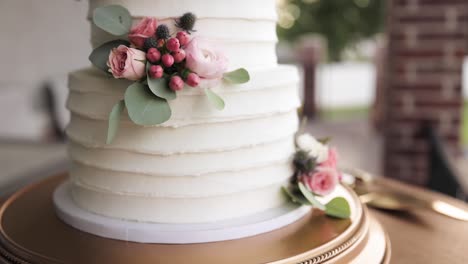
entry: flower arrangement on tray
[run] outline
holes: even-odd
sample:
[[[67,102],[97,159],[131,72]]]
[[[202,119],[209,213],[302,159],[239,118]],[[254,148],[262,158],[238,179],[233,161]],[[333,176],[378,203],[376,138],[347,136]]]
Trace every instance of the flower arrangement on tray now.
[[[113,107],[109,116],[107,138],[106,142],[110,144],[117,134],[121,114],[126,107],[130,120],[138,125],[149,126],[163,123],[171,118],[171,109],[168,101],[175,100],[178,92],[188,87],[202,89],[208,99],[217,110],[224,110],[225,104],[222,98],[210,89],[219,85],[223,82],[238,84],[248,82],[250,78],[248,71],[242,68],[227,73],[229,59],[216,47],[201,37],[192,37],[191,33],[195,31],[196,16],[191,13],[186,13],[175,19],[176,32],[171,32],[168,26],[164,24],[159,24],[156,18],[146,17],[140,20],[136,25],[132,26],[132,17],[127,9],[118,4],[95,8],[93,15],[93,22],[96,26],[113,35],[123,37],[105,43],[93,50],[89,57],[94,66],[117,79],[125,79],[133,82],[128,87],[125,92],[124,99],[117,102]]]
[[[344,197],[336,197],[324,205],[317,197],[328,195],[333,191],[342,179],[342,175],[337,166],[337,153],[336,149],[329,147],[328,144],[329,139],[318,140],[309,134],[302,134],[296,138],[296,151],[293,159],[294,173],[289,186],[283,188],[284,192],[289,196],[292,201],[299,204],[312,206],[321,210],[327,215],[338,218],[350,218],[350,206]]]

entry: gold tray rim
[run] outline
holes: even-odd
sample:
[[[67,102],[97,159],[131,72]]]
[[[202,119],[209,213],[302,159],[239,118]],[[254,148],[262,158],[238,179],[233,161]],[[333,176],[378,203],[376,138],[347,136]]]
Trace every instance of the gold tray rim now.
[[[357,217],[346,230],[334,239],[323,244],[315,248],[297,255],[285,259],[269,262],[274,264],[289,263],[323,263],[344,252],[366,234],[369,223],[368,217],[369,217],[367,208],[360,203],[356,202],[356,206],[359,213]],[[21,246],[11,239],[5,231],[3,225],[4,212],[13,202],[26,193],[50,181],[57,180],[60,178],[66,179],[65,175],[69,173],[62,173],[45,179],[25,187],[16,192],[1,205],[0,210],[0,254],[14,263],[28,264],[33,263],[48,263],[52,262],[59,263],[63,263],[58,260],[36,253]],[[359,201],[357,196],[348,186],[343,186],[356,201]]]

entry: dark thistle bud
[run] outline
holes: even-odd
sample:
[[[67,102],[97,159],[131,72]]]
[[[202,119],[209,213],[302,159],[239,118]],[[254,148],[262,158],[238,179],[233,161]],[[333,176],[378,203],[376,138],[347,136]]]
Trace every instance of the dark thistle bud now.
[[[166,25],[162,24],[158,26],[156,30],[156,35],[157,39],[168,39],[170,36],[169,28]]]
[[[300,150],[295,153],[293,163],[296,169],[297,170],[301,173],[307,173],[311,171],[315,168],[316,164],[316,162],[314,158],[309,157],[309,154],[304,151]]]
[[[189,12],[184,14],[176,21],[176,26],[188,32],[188,33],[192,32],[196,21],[196,16],[192,13]]]
[[[156,38],[152,37],[145,39],[143,47],[144,50],[147,51],[151,48],[157,48],[157,42]]]

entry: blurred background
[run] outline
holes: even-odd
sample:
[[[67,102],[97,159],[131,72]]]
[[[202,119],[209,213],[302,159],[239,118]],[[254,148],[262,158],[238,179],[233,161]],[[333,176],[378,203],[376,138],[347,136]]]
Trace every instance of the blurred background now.
[[[430,188],[465,200],[468,192],[468,61],[466,57],[468,49],[468,2],[463,0],[278,0],[278,53],[280,63],[297,64],[303,76],[300,93],[304,102],[303,112],[308,118],[308,129],[317,136],[331,135],[333,144],[339,148],[343,166],[363,169],[376,175],[388,177]],[[4,195],[29,182],[66,170],[67,162],[63,130],[68,120],[68,114],[64,107],[67,94],[67,72],[89,66],[87,58],[91,50],[89,39],[89,25],[85,20],[88,6],[86,0],[1,0],[0,5],[0,23],[2,58],[0,65],[0,194]]]

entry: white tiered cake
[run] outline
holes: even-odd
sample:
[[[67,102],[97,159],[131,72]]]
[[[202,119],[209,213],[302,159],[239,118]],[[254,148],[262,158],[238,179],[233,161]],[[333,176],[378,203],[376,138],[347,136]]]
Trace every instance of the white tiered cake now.
[[[148,0],[90,0],[90,17],[95,7],[117,4],[127,7],[135,21],[146,16],[156,17],[159,22],[174,28],[174,18],[187,11],[197,14],[196,32],[192,34],[209,39],[223,49],[229,60],[229,70],[242,66],[249,70],[251,81],[241,85],[224,84],[212,90],[224,98],[227,107],[221,112],[210,106],[200,88],[190,88],[177,93],[177,100],[169,101],[173,116],[166,122],[157,126],[145,127],[134,125],[124,112],[118,134],[112,144],[106,145],[106,133],[108,116],[114,103],[123,98],[125,89],[131,82],[109,78],[95,68],[84,69],[70,74],[68,107],[71,112],[71,121],[67,130],[70,141],[69,152],[73,165],[71,171],[72,198],[78,206],[90,212],[111,218],[142,222],[163,223],[207,223],[244,217],[284,205],[288,201],[281,190],[293,173],[291,159],[294,152],[294,135],[298,127],[296,110],[300,103],[297,92],[298,74],[295,67],[278,65],[275,49],[277,39],[275,31],[276,21],[275,0],[240,0],[235,2],[224,0],[176,0],[170,1]],[[95,47],[113,37],[93,25],[91,41]]]

